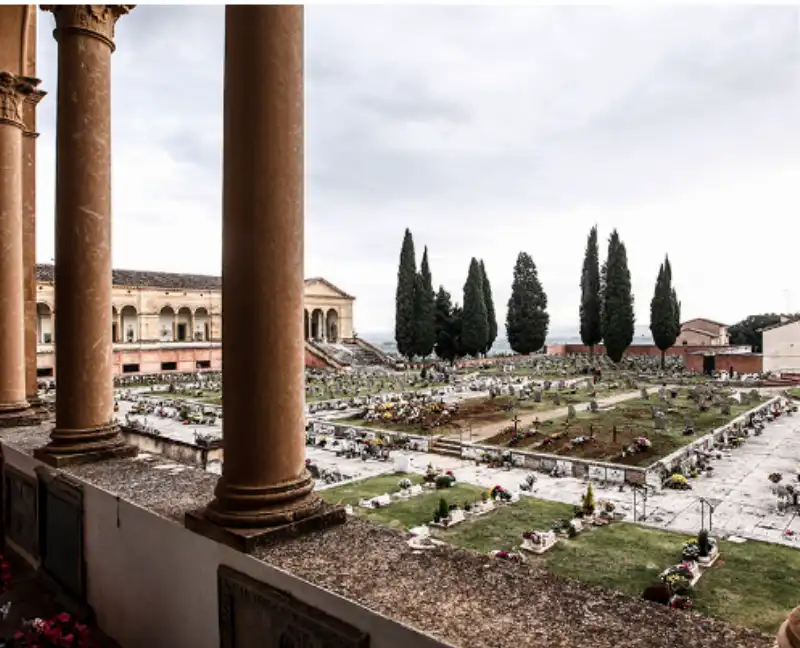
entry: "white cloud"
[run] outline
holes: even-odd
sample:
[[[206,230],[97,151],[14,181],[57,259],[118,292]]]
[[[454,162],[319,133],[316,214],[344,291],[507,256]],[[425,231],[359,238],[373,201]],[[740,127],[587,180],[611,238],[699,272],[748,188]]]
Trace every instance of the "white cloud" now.
[[[587,230],[597,222],[603,239],[617,226],[627,246],[640,324],[646,324],[658,263],[669,253],[685,317],[706,316],[731,322],[751,313],[786,309],[786,289],[791,293],[800,206],[800,44],[797,7],[554,8],[362,7],[310,7],[306,10],[307,126],[306,274],[322,275],[357,296],[356,328],[361,332],[392,330],[396,268],[404,228],[412,228],[419,258],[428,244],[435,284],[443,283],[459,299],[471,255],[484,258],[502,320],[517,252],[531,252],[550,299],[551,322],[557,327],[576,325],[579,275]],[[113,65],[113,160],[114,260],[118,267],[216,273],[220,268],[223,12],[219,7],[141,7],[119,22]],[[50,95],[40,106],[38,251],[41,261],[52,258],[56,54],[51,15],[40,14],[40,75]]]

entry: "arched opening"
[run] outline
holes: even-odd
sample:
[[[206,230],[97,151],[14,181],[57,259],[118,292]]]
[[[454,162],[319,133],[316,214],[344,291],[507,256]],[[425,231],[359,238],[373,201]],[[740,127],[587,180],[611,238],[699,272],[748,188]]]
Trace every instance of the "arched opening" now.
[[[194,340],[199,341],[208,341],[210,338],[210,321],[208,312],[206,308],[200,307],[195,310],[194,317]]]
[[[125,343],[133,343],[138,341],[138,314],[135,307],[130,305],[122,307],[121,314],[121,323],[123,339]]]
[[[53,331],[52,312],[49,306],[43,303],[37,303],[37,342],[40,344],[49,344],[53,343]]]
[[[177,316],[176,337],[178,342],[183,342],[191,340],[191,333],[193,330],[192,319],[193,319],[191,310],[187,307],[183,307],[179,309]]]
[[[314,341],[318,341],[322,340],[324,332],[324,312],[320,309],[314,309],[311,314],[311,337]]]
[[[161,341],[168,342],[174,341],[175,317],[175,312],[170,306],[166,306],[161,309],[159,316],[159,332]]]
[[[309,311],[306,309],[304,309],[304,340],[308,340],[310,336],[310,322]]]
[[[119,338],[120,331],[118,326],[119,320],[118,312],[115,306],[112,305],[112,342],[117,343],[120,341]]]
[[[326,334],[328,342],[336,342],[338,339],[338,330],[339,326],[338,317],[338,312],[332,308],[327,312],[326,319]]]

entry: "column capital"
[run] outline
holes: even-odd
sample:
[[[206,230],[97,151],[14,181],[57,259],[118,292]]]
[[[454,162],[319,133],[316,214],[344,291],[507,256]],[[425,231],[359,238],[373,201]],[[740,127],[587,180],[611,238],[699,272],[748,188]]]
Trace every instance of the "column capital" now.
[[[39,79],[31,78],[31,83],[33,90],[24,98],[23,115],[26,124],[23,136],[31,138],[36,138],[40,135],[35,129],[35,111],[38,104],[47,94],[47,92],[38,88],[41,81]]]
[[[25,126],[23,111],[23,106],[28,96],[34,91],[39,81],[30,77],[16,75],[6,72],[0,72],[0,124],[9,124],[24,130]]]
[[[75,32],[96,38],[108,45],[113,52],[115,48],[114,39],[116,22],[122,16],[130,12],[136,5],[41,5],[41,10],[53,12],[56,22],[56,28],[53,33],[55,39],[58,40],[58,32],[63,31]]]

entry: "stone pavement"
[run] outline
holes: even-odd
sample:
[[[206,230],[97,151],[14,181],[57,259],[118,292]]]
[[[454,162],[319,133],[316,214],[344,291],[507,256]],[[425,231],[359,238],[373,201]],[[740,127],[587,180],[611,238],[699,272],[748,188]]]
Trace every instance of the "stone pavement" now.
[[[646,519],[640,522],[655,527],[693,534],[699,530],[701,522],[701,497],[715,505],[711,530],[716,536],[731,535],[800,547],[800,516],[793,512],[777,513],[777,501],[767,477],[772,472],[782,472],[785,482],[796,481],[800,462],[800,416],[783,417],[767,425],[761,437],[750,436],[742,447],[725,453],[722,459],[713,461],[714,473],[691,481],[693,489],[688,491],[663,490],[650,495],[646,505]],[[422,474],[429,463],[444,470],[453,470],[458,480],[488,488],[497,484],[516,491],[530,472],[523,469],[504,470],[476,464],[472,461],[435,454],[394,452],[393,457],[407,455],[411,459],[411,471]],[[336,457],[334,452],[318,448],[307,448],[307,457],[324,470],[337,470],[354,480],[395,472],[394,460],[384,462]],[[569,477],[555,478],[536,472],[537,481],[531,494],[542,499],[577,504],[586,487],[584,480]],[[149,416],[148,423],[158,428],[164,436],[192,442],[194,430],[222,432],[220,426],[186,426],[176,421]],[[613,501],[629,521],[633,521],[633,491],[626,485],[621,493],[618,485],[602,486],[594,483],[596,498]],[[120,402],[119,416],[122,420],[131,403]],[[610,398],[618,402],[637,395],[633,393],[616,395]],[[219,472],[219,466],[210,466],[210,471]],[[786,535],[787,529],[798,535]],[[639,518],[643,511],[639,503]]]

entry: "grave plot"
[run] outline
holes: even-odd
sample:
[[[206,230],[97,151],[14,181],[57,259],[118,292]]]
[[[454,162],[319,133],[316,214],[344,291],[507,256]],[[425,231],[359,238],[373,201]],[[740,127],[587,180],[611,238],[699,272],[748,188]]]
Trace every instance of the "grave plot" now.
[[[400,487],[401,480],[408,480],[412,487],[421,485],[425,476],[397,473],[331,488],[320,491],[321,496],[330,503],[338,503],[351,506],[354,514],[372,521],[398,528],[408,529],[431,522],[437,515],[441,518],[441,499],[446,502],[448,509],[452,505],[465,506],[480,501],[486,490],[480,487],[463,483],[456,483],[446,488],[434,488],[404,499],[400,499],[399,492],[406,489]],[[368,508],[359,505],[366,500],[372,500],[378,507]],[[380,498],[376,503],[374,498]],[[393,497],[394,492],[399,494]]]
[[[371,369],[350,371],[346,373],[333,370],[307,369],[305,374],[306,380],[306,401],[311,402],[383,394],[429,389],[447,385],[451,378],[448,374],[432,370],[418,371],[396,371]]]
[[[754,408],[768,399],[754,391],[738,401],[730,390],[713,390],[705,387],[685,388],[666,389],[650,394],[644,389],[640,397],[593,411],[571,409],[567,416],[543,421],[534,429],[515,434],[506,432],[487,439],[484,443],[536,452],[636,466],[646,466]]]
[[[588,403],[597,394],[592,388],[564,387],[560,389],[554,384],[545,383],[547,388],[533,386],[520,388],[518,395],[503,395],[465,399],[454,402],[446,402],[428,397],[411,398],[399,401],[374,405],[365,408],[357,415],[340,421],[377,429],[415,434],[430,434],[445,435],[457,433],[471,425],[475,430],[507,421],[509,428],[513,431],[514,419],[520,416],[555,410],[573,404]]]

